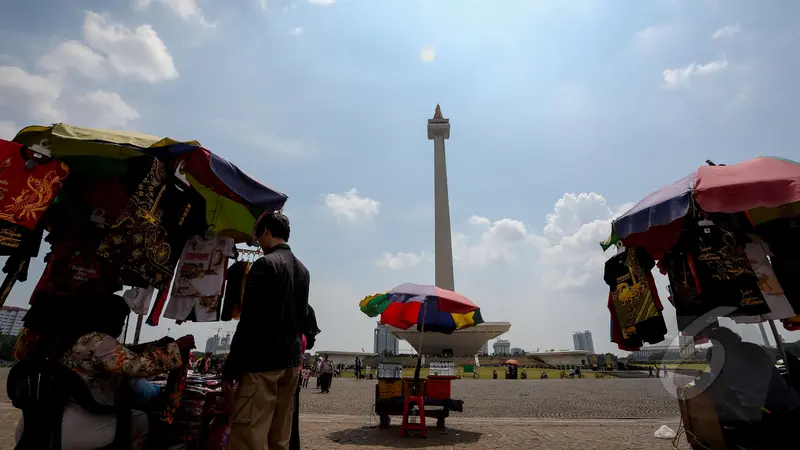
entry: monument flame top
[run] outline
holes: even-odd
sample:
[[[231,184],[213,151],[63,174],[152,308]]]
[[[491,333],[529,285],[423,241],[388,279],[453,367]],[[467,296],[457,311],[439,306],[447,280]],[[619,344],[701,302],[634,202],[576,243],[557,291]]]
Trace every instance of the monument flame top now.
[[[433,119],[436,120],[444,120],[443,116],[441,112],[440,105],[437,103],[435,110],[435,113]]]

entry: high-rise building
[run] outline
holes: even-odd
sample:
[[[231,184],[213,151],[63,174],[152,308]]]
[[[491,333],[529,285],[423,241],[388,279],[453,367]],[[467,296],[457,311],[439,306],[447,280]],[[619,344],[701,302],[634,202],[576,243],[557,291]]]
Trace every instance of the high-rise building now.
[[[3,306],[0,310],[0,334],[9,335],[17,335],[23,326],[23,319],[28,310],[23,308],[8,306]]]
[[[220,355],[225,354],[230,352],[230,342],[231,340],[230,335],[221,336],[218,334],[207,339],[206,345],[205,349],[206,353],[210,353],[214,355]]]
[[[374,331],[374,353],[378,355],[388,354],[393,355],[399,354],[399,340],[390,330],[388,326],[378,323]]]
[[[494,354],[498,356],[507,356],[511,355],[511,343],[507,340],[499,339],[493,344]]]
[[[682,358],[690,358],[694,356],[695,350],[695,344],[693,336],[689,336],[679,335],[679,352]]]
[[[573,342],[575,350],[581,350],[589,352],[590,355],[595,353],[593,342],[592,333],[588,330],[581,332],[573,332]]]

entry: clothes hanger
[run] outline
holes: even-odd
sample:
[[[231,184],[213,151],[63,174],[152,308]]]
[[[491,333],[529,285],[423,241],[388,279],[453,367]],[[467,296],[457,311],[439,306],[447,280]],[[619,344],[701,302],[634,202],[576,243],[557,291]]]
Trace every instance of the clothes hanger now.
[[[31,169],[41,162],[43,158],[48,160],[52,158],[52,153],[50,149],[40,144],[33,144],[26,147],[33,152],[34,159],[27,160],[24,166],[28,169]],[[43,140],[42,142],[47,142]]]
[[[191,185],[182,170],[183,169],[185,165],[185,161],[180,161],[176,167],[174,174],[175,178],[182,182],[184,184],[189,187],[191,187]]]
[[[708,227],[713,226],[715,225],[713,221],[709,220],[706,213],[701,213],[701,220],[698,221],[698,225],[702,227]]]

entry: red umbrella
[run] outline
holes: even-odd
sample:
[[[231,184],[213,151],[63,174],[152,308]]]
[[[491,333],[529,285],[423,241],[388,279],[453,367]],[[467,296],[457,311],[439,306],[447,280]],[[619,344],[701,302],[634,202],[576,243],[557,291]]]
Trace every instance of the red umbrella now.
[[[703,166],[698,169],[694,192],[694,199],[704,211],[727,213],[741,212],[760,207],[774,207],[800,200],[800,164],[786,159],[770,157],[759,157],[738,164],[726,166]]]

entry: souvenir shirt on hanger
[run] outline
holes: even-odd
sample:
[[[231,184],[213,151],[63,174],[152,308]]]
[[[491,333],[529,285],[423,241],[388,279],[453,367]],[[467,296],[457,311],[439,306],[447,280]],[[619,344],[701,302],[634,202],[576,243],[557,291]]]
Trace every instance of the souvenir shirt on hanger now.
[[[220,312],[220,302],[223,292],[228,260],[233,255],[232,251],[234,243],[232,239],[224,237],[214,237],[210,239],[205,239],[199,236],[195,236],[187,241],[173,285],[172,294],[165,310],[164,317],[179,320],[192,320],[198,322],[211,322],[219,320]]]
[[[175,279],[172,286],[172,296],[193,297],[221,296],[224,279],[224,272],[227,266],[228,258],[232,256],[232,250],[234,243],[233,239],[225,237],[213,237],[208,239],[198,236],[193,236],[186,243],[182,253]]]
[[[70,172],[67,165],[50,157],[43,155],[17,143],[0,139],[0,255],[11,255],[36,228],[44,212],[48,209],[60,190],[63,182]]]
[[[703,296],[698,293],[695,279],[688,260],[688,254],[675,249],[665,253],[660,263],[667,275],[669,281],[670,301],[676,309],[676,318],[679,331],[683,330],[699,317],[712,309],[709,305],[703,301]]]
[[[207,227],[205,216],[206,207],[204,198],[192,189],[183,185],[173,176],[168,174],[166,166],[159,160],[152,158],[150,169],[143,177],[135,193],[129,198],[126,206],[116,221],[111,226],[111,231],[98,248],[98,254],[113,263],[119,264],[122,269],[137,275],[143,280],[142,286],[148,284],[163,290],[173,277],[175,265],[180,255],[177,249],[182,248],[189,236],[204,233]]]
[[[734,232],[729,228],[727,223],[721,223],[726,229],[708,220],[700,220],[696,226],[690,226],[685,232],[679,245],[685,246],[690,269],[695,280],[697,290],[710,310],[717,306],[729,306],[737,309],[732,315],[761,315],[770,313],[769,308],[759,288],[756,275],[742,246],[738,243]]]
[[[767,243],[771,253],[770,260],[773,270],[787,300],[795,311],[800,311],[800,217],[781,217],[758,224],[754,227],[761,239]]]
[[[650,270],[655,266],[655,262],[645,250],[640,248],[626,248],[605,263],[604,280],[610,288],[611,300],[616,316],[617,324],[620,328],[626,347],[631,348],[640,347],[640,342],[657,343],[662,341],[667,331],[665,322],[660,311],[661,307],[655,285],[651,283],[652,277],[647,276]]]
[[[771,251],[768,244],[755,234],[749,234],[750,241],[745,246],[745,251],[751,265],[757,277],[757,282],[764,298],[768,305],[771,312],[763,317],[763,319],[776,320],[789,318],[798,315],[795,311],[785,295],[782,287],[774,271],[770,262]]]

